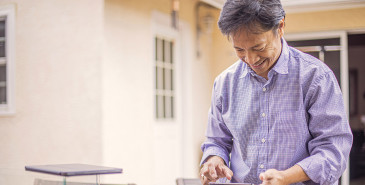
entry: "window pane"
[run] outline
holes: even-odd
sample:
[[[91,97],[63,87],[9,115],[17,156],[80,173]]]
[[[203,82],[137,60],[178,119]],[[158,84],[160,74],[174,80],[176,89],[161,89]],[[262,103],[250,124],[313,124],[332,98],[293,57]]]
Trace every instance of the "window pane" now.
[[[163,69],[159,67],[156,67],[156,89],[163,89]]]
[[[173,52],[173,45],[174,47],[173,42],[170,42],[170,62],[173,63],[173,57],[174,59],[173,55],[174,57]]]
[[[0,41],[0,57],[5,57],[5,41]]]
[[[155,89],[158,89],[158,68],[156,65],[155,70]]]
[[[169,41],[165,41],[164,48],[164,56],[165,62],[170,63],[170,57],[171,59],[170,54],[171,54],[170,51],[170,42]]]
[[[1,20],[0,23],[0,37],[5,37],[5,20]]]
[[[158,61],[158,39],[159,38],[155,37],[155,61]]]
[[[165,86],[166,88],[165,79],[165,73],[166,69],[164,68],[162,68],[162,77],[163,83],[162,81],[163,85],[162,89],[166,90],[164,89],[166,89]]]
[[[2,65],[1,67],[0,65],[0,82],[5,82],[6,80],[6,65]]]
[[[306,52],[306,53],[311,55],[316,58],[319,59],[319,52]]]
[[[162,61],[163,58],[162,53],[163,52],[162,49],[162,40],[158,38],[156,38],[156,49],[155,47],[156,51],[156,60],[158,61]]]
[[[173,83],[173,70],[171,68],[170,73],[171,71],[171,77],[170,75],[171,79],[170,78],[171,85],[171,90],[174,90],[173,86],[174,88]]]
[[[171,98],[167,96],[165,96],[165,105],[166,109],[165,114],[166,112],[165,117],[167,118],[171,118]]]
[[[325,61],[324,61],[330,68],[334,73],[337,80],[339,84],[341,84],[340,77],[340,62],[339,60],[341,55],[340,51],[326,51],[325,54],[325,58],[324,56]]]
[[[162,109],[162,113],[164,114],[162,114],[165,119],[166,117],[166,108],[165,104],[166,100],[166,96],[162,96],[163,101],[162,101],[161,105]]]
[[[162,39],[162,44],[161,48],[162,52],[162,61],[165,62],[165,42],[167,41],[163,40]]]
[[[163,41],[160,39],[158,39],[158,49],[157,47],[158,55],[158,61],[163,61],[163,55],[162,57],[163,53],[162,45]]]
[[[2,87],[2,82],[0,82],[0,104],[6,104],[7,103],[6,100],[6,87]]]
[[[4,66],[0,66],[0,104],[4,104],[8,103],[6,101],[6,65],[2,65]]]
[[[170,90],[171,88],[171,80],[170,82],[171,78],[171,70],[167,69],[165,69],[165,90]]]

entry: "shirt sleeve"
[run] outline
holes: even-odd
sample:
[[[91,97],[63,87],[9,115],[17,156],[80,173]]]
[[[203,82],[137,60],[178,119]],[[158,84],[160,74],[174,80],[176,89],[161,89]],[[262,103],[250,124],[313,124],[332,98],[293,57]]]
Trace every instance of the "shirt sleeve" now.
[[[320,76],[313,82],[309,88],[305,102],[307,105],[308,117],[308,127],[312,138],[308,144],[308,150],[311,155],[298,163],[309,177],[313,181],[323,185],[332,184],[338,180],[346,168],[347,162],[351,148],[353,138],[346,114],[343,100],[341,90],[333,73],[330,71]]]
[[[229,161],[229,155],[231,151],[233,142],[232,140],[232,136],[229,130],[225,124],[222,118],[222,108],[221,97],[217,91],[217,82],[215,82],[213,87],[211,105],[208,116],[208,121],[206,133],[206,141],[202,144],[201,148],[203,152],[203,156],[200,165],[201,165],[206,161],[209,156],[218,156],[222,158],[225,162],[228,167]]]

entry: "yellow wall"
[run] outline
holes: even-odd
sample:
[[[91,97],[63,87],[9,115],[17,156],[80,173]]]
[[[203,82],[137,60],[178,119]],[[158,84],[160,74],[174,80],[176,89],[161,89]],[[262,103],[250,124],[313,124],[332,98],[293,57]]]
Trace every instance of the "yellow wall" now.
[[[285,29],[286,33],[303,32],[321,31],[336,30],[365,29],[365,7],[361,8],[346,9],[338,10],[324,11],[318,12],[296,13],[287,14],[286,19],[286,27]]]
[[[217,25],[217,22],[219,17],[219,13],[218,9],[215,13],[216,22],[215,27],[213,34],[214,39],[213,43],[213,47],[211,52],[212,56],[212,62],[211,71],[213,78],[211,83],[213,84],[213,82],[214,78],[220,74],[223,70],[227,68],[238,60],[231,43],[226,36],[222,35]]]

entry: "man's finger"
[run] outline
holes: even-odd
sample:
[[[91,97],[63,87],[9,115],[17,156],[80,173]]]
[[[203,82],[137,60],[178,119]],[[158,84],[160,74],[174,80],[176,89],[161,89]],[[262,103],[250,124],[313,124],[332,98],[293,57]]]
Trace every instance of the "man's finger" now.
[[[203,177],[203,185],[208,185],[209,183],[208,177],[207,179],[204,175]]]
[[[210,182],[216,182],[217,179],[210,179],[206,177],[204,177],[204,180],[202,184],[205,185],[209,185]]]
[[[208,168],[208,172],[210,173],[206,174],[205,175],[205,176],[212,180],[214,180],[218,178],[216,170],[214,166],[213,165],[209,165]]]
[[[267,178],[267,174],[264,173],[266,172],[262,173],[259,175],[260,180],[262,181],[261,185],[267,185],[268,183]]]
[[[203,165],[203,166],[200,171],[200,178],[202,179],[204,175],[208,172],[208,167],[207,169],[206,165]]]
[[[208,185],[209,181],[209,180],[206,176],[208,173],[209,175],[209,170],[207,165],[205,163],[201,169],[200,174],[200,179],[202,184],[204,185]]]
[[[207,178],[203,175],[201,177],[201,183],[204,185],[208,185],[208,183],[209,183]]]
[[[233,175],[233,173],[227,166],[223,166],[222,170],[225,176],[228,180],[231,180]]]
[[[216,167],[216,171],[219,179],[220,178],[225,177],[225,175],[223,169],[224,165],[219,165]]]
[[[271,172],[272,171],[268,171],[261,173],[259,176],[260,180],[264,182],[262,183],[265,184],[265,181],[269,181],[272,180],[273,176]]]

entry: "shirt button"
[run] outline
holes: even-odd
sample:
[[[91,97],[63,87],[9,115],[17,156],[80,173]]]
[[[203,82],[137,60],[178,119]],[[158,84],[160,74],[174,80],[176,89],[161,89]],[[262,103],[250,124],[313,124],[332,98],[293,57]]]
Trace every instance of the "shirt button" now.
[[[264,93],[267,89],[265,87],[261,90],[263,90]]]
[[[261,142],[264,143],[266,142],[265,138],[262,138]]]
[[[267,115],[264,113],[262,113],[262,117],[265,117]]]
[[[259,167],[262,169],[263,167],[264,169],[264,165],[262,163]]]

